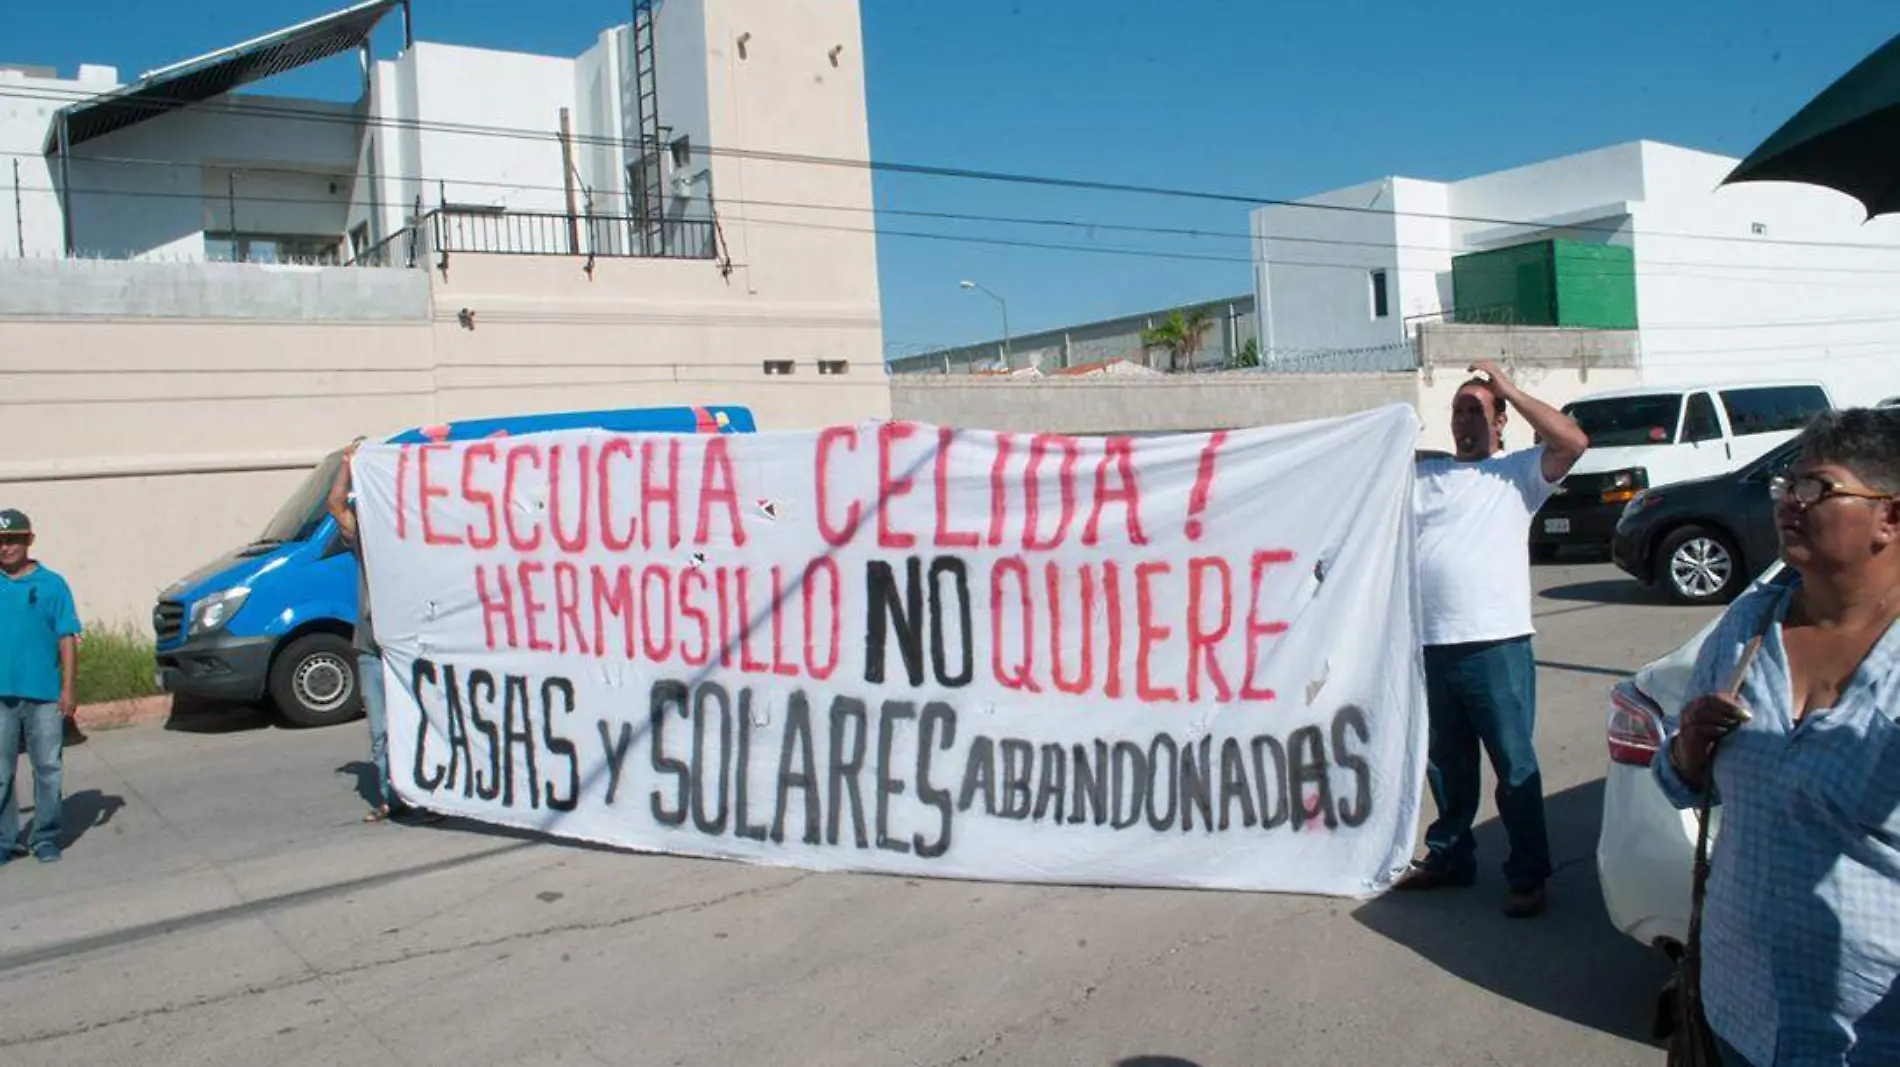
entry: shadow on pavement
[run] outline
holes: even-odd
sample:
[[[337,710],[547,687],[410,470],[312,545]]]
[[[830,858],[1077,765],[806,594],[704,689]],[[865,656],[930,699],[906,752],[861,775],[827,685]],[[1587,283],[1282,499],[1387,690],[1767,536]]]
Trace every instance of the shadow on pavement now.
[[[105,794],[96,789],[87,789],[65,796],[62,808],[62,831],[61,849],[69,849],[91,829],[107,825],[118,812],[127,804],[122,796]]]
[[[1549,558],[1533,560],[1533,568],[1553,568],[1586,564],[1611,563],[1612,557],[1608,549],[1567,546],[1557,550],[1556,554]]]
[[[1634,579],[1609,579],[1585,582],[1546,589],[1541,594],[1543,599],[1620,605],[1649,605],[1661,602],[1651,589]]]
[[[1200,1067],[1194,1061],[1166,1055],[1141,1055],[1116,1061],[1113,1067]]]
[[[648,855],[665,858],[664,853],[647,853],[632,848],[557,835],[547,830],[509,826],[450,814],[432,828],[468,833],[473,835],[517,842],[523,845],[540,845],[572,850],[633,856]],[[409,817],[402,821],[415,822],[417,818]]]
[[[1620,681],[1633,675],[1636,671],[1627,668],[1601,665],[1583,664],[1551,660],[1538,659],[1535,664],[1539,669],[1558,671],[1612,679]]]
[[[1475,889],[1389,894],[1362,906],[1353,916],[1364,926],[1410,949],[1457,978],[1547,1014],[1638,1042],[1650,1041],[1656,995],[1671,971],[1667,958],[1614,930],[1606,916],[1597,879],[1594,856],[1600,822],[1603,782],[1599,779],[1547,799],[1547,822],[1558,869],[1550,884],[1550,908],[1540,919],[1508,920],[1499,911],[1505,887],[1498,869],[1507,851],[1502,829],[1495,817],[1477,829],[1481,877]]]
[[[353,776],[355,780],[355,790],[366,806],[375,806],[379,799],[375,780],[376,774],[375,764],[367,760],[359,760],[346,763],[336,768],[335,773],[340,776]]]
[[[266,706],[255,704],[222,704],[179,697],[174,699],[173,706],[164,727],[168,731],[201,734],[222,734],[269,728],[276,724],[274,718]]]

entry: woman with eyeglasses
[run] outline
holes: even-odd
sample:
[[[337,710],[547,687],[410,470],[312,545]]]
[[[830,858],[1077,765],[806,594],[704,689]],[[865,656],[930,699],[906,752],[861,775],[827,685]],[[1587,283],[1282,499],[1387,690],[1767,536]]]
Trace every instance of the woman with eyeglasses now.
[[[1722,814],[1703,907],[1701,982],[1704,1009],[1728,1067],[1900,1064],[1900,749],[1900,530],[1900,411],[1859,409],[1826,413],[1805,429],[1794,465],[1771,485],[1786,574],[1736,600],[1702,648],[1689,692],[1699,694],[1670,726],[1652,767],[1666,795],[1681,809],[1696,807],[1706,789]],[[1752,659],[1744,651],[1760,636]]]

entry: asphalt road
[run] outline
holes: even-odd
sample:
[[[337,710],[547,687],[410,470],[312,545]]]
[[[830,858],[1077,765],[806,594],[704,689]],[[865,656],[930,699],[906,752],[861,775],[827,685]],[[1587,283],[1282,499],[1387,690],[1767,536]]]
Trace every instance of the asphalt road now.
[[[60,865],[15,862],[0,875],[0,1064],[741,1064],[1355,1064],[1359,1065],[1660,1064],[1644,1033],[1665,962],[1608,927],[1594,877],[1607,684],[1686,638],[1710,613],[1655,605],[1606,565],[1540,568],[1540,741],[1558,871],[1547,916],[1519,923],[1500,916],[1502,836],[1487,805],[1481,836],[1482,879],[1476,889],[1357,903],[1278,895],[1053,888],[795,872],[574,847],[457,822],[436,826],[363,826],[357,790],[367,745],[361,724],[300,733],[245,713],[104,731],[68,753],[68,815],[77,837]]]

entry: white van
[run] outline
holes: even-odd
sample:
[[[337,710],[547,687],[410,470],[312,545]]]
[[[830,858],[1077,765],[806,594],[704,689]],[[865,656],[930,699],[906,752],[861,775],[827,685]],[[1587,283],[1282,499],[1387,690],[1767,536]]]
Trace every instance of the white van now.
[[[1592,446],[1536,517],[1531,534],[1533,558],[1548,559],[1564,546],[1607,548],[1625,504],[1642,489],[1715,476],[1740,468],[1798,434],[1814,416],[1834,406],[1826,387],[1816,381],[1725,384],[1706,387],[1648,387],[1595,394],[1568,403],[1561,409],[1580,423]]]

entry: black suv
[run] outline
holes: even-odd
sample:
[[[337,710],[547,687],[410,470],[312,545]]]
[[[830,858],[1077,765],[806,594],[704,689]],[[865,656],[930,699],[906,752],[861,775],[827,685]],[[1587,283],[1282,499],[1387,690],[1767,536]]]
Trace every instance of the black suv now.
[[[1646,469],[1638,467],[1615,471],[1569,475],[1560,482],[1535,516],[1530,536],[1532,561],[1546,563],[1555,559],[1560,548],[1571,546],[1590,549],[1597,552],[1612,541],[1615,529],[1627,504],[1644,491],[1648,483]]]
[[[1625,508],[1614,530],[1611,556],[1618,567],[1649,585],[1658,586],[1675,603],[1695,605],[1727,603],[1778,557],[1780,549],[1768,482],[1791,465],[1799,453],[1793,441],[1735,471],[1709,478],[1638,492]]]

